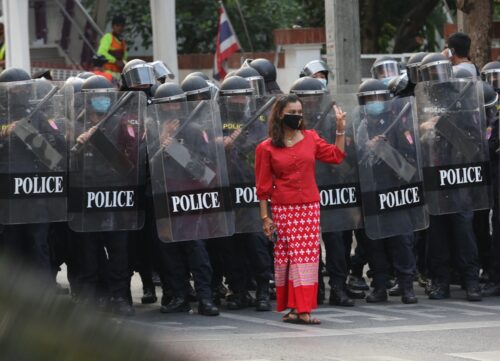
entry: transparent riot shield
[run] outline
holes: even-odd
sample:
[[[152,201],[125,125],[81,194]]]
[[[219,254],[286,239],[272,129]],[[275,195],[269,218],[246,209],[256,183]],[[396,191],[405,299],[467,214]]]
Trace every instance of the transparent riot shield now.
[[[158,237],[165,242],[171,242],[222,237],[234,234],[234,214],[231,208],[230,196],[228,190],[229,186],[221,125],[215,101],[203,101],[180,103],[163,103],[153,104],[148,107],[148,115],[146,121],[148,155]],[[186,110],[181,109],[186,105]]]
[[[41,223],[63,221],[67,220],[67,146],[65,138],[68,121],[65,109],[61,104],[72,103],[73,92],[66,88],[62,89],[48,81],[35,80],[22,82],[2,83],[0,87],[0,112],[2,113],[0,135],[0,175],[2,184],[0,198],[0,224]]]
[[[417,102],[420,141],[422,145],[422,161],[426,200],[430,214],[437,215],[469,210],[490,209],[489,185],[490,181],[489,168],[489,159],[484,111],[484,102],[481,82],[469,79],[454,79],[446,82],[422,82],[417,84],[415,91]]]
[[[381,113],[370,107],[370,103],[364,106],[359,107],[355,113],[353,125],[355,145],[358,161],[358,166],[365,231],[368,237],[372,239],[378,239],[417,231],[428,227],[428,215],[425,209],[423,186],[423,179],[421,168],[419,142],[415,109],[415,101],[413,97],[404,97],[383,102],[383,109]]]
[[[75,113],[69,138],[70,155],[69,194],[69,225],[72,230],[79,232],[88,232],[130,230],[141,229],[144,223],[144,200],[145,170],[144,157],[145,149],[141,148],[145,134],[143,124],[143,119],[146,106],[146,98],[142,92],[121,92],[106,89],[80,93],[76,95],[76,103],[83,105],[81,112]]]
[[[362,221],[356,153],[354,147],[352,128],[351,124],[353,111],[357,105],[357,99],[355,94],[338,94],[334,102],[329,93],[316,95],[301,96],[303,103],[303,113],[307,128],[316,130],[321,137],[330,143],[335,143],[336,137],[336,121],[333,106],[338,105],[348,115],[347,119],[345,139],[345,148],[346,156],[341,164],[328,164],[316,161],[316,181],[320,191],[321,217],[321,232],[334,232],[362,228]]]
[[[223,142],[226,155],[232,205],[235,215],[235,233],[261,232],[262,223],[260,219],[259,202],[256,195],[255,178],[255,150],[258,144],[268,137],[268,115],[276,99],[274,96],[261,96],[235,95],[219,97],[219,105],[223,134]]]

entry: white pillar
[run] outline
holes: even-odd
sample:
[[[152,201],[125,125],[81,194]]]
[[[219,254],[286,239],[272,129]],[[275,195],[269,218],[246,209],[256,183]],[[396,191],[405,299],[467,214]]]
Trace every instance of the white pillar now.
[[[150,0],[152,24],[153,50],[153,60],[163,60],[175,75],[178,83],[179,77],[177,54],[176,23],[175,4],[175,0]]]
[[[5,34],[6,56],[6,68],[13,67],[22,68],[31,74],[31,70],[28,17],[28,0],[2,0],[3,10],[3,15]]]

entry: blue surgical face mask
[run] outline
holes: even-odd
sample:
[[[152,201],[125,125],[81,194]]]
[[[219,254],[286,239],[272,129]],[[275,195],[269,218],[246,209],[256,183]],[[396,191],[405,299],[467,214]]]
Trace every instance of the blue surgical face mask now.
[[[379,101],[375,101],[366,104],[366,109],[369,115],[379,115],[384,112],[385,106],[384,107],[384,102]]]
[[[95,112],[100,113],[105,113],[109,110],[111,103],[111,99],[108,97],[104,96],[100,96],[91,99],[91,105]]]
[[[325,88],[327,88],[327,80],[323,78],[317,78],[322,84],[324,87]]]
[[[389,83],[394,77],[387,77],[380,80],[386,85],[387,87]]]

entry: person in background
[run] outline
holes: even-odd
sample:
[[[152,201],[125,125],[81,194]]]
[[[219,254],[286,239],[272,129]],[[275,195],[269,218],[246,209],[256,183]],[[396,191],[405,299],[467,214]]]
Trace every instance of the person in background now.
[[[124,65],[127,61],[127,48],[126,43],[122,36],[125,29],[125,20],[123,16],[117,15],[112,20],[112,32],[105,34],[100,40],[99,47],[96,55],[102,55],[107,59],[107,63],[103,65],[103,68],[115,78],[120,80],[120,73],[122,72]]]

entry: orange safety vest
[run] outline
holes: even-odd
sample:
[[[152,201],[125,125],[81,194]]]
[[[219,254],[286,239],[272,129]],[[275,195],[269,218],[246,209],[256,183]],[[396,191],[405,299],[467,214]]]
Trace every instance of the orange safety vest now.
[[[112,77],[111,73],[107,72],[103,72],[98,70],[96,70],[92,72],[94,73],[94,74],[102,76],[109,80],[111,83],[113,80],[113,75]]]
[[[109,51],[108,52],[118,60],[123,60],[124,55],[126,50],[126,44],[124,40],[118,41],[118,40],[113,34],[112,36],[112,40]],[[107,62],[109,63],[104,64],[103,68],[106,70],[113,72],[120,73],[122,69],[122,68],[117,65],[115,64],[117,63],[113,63]]]

